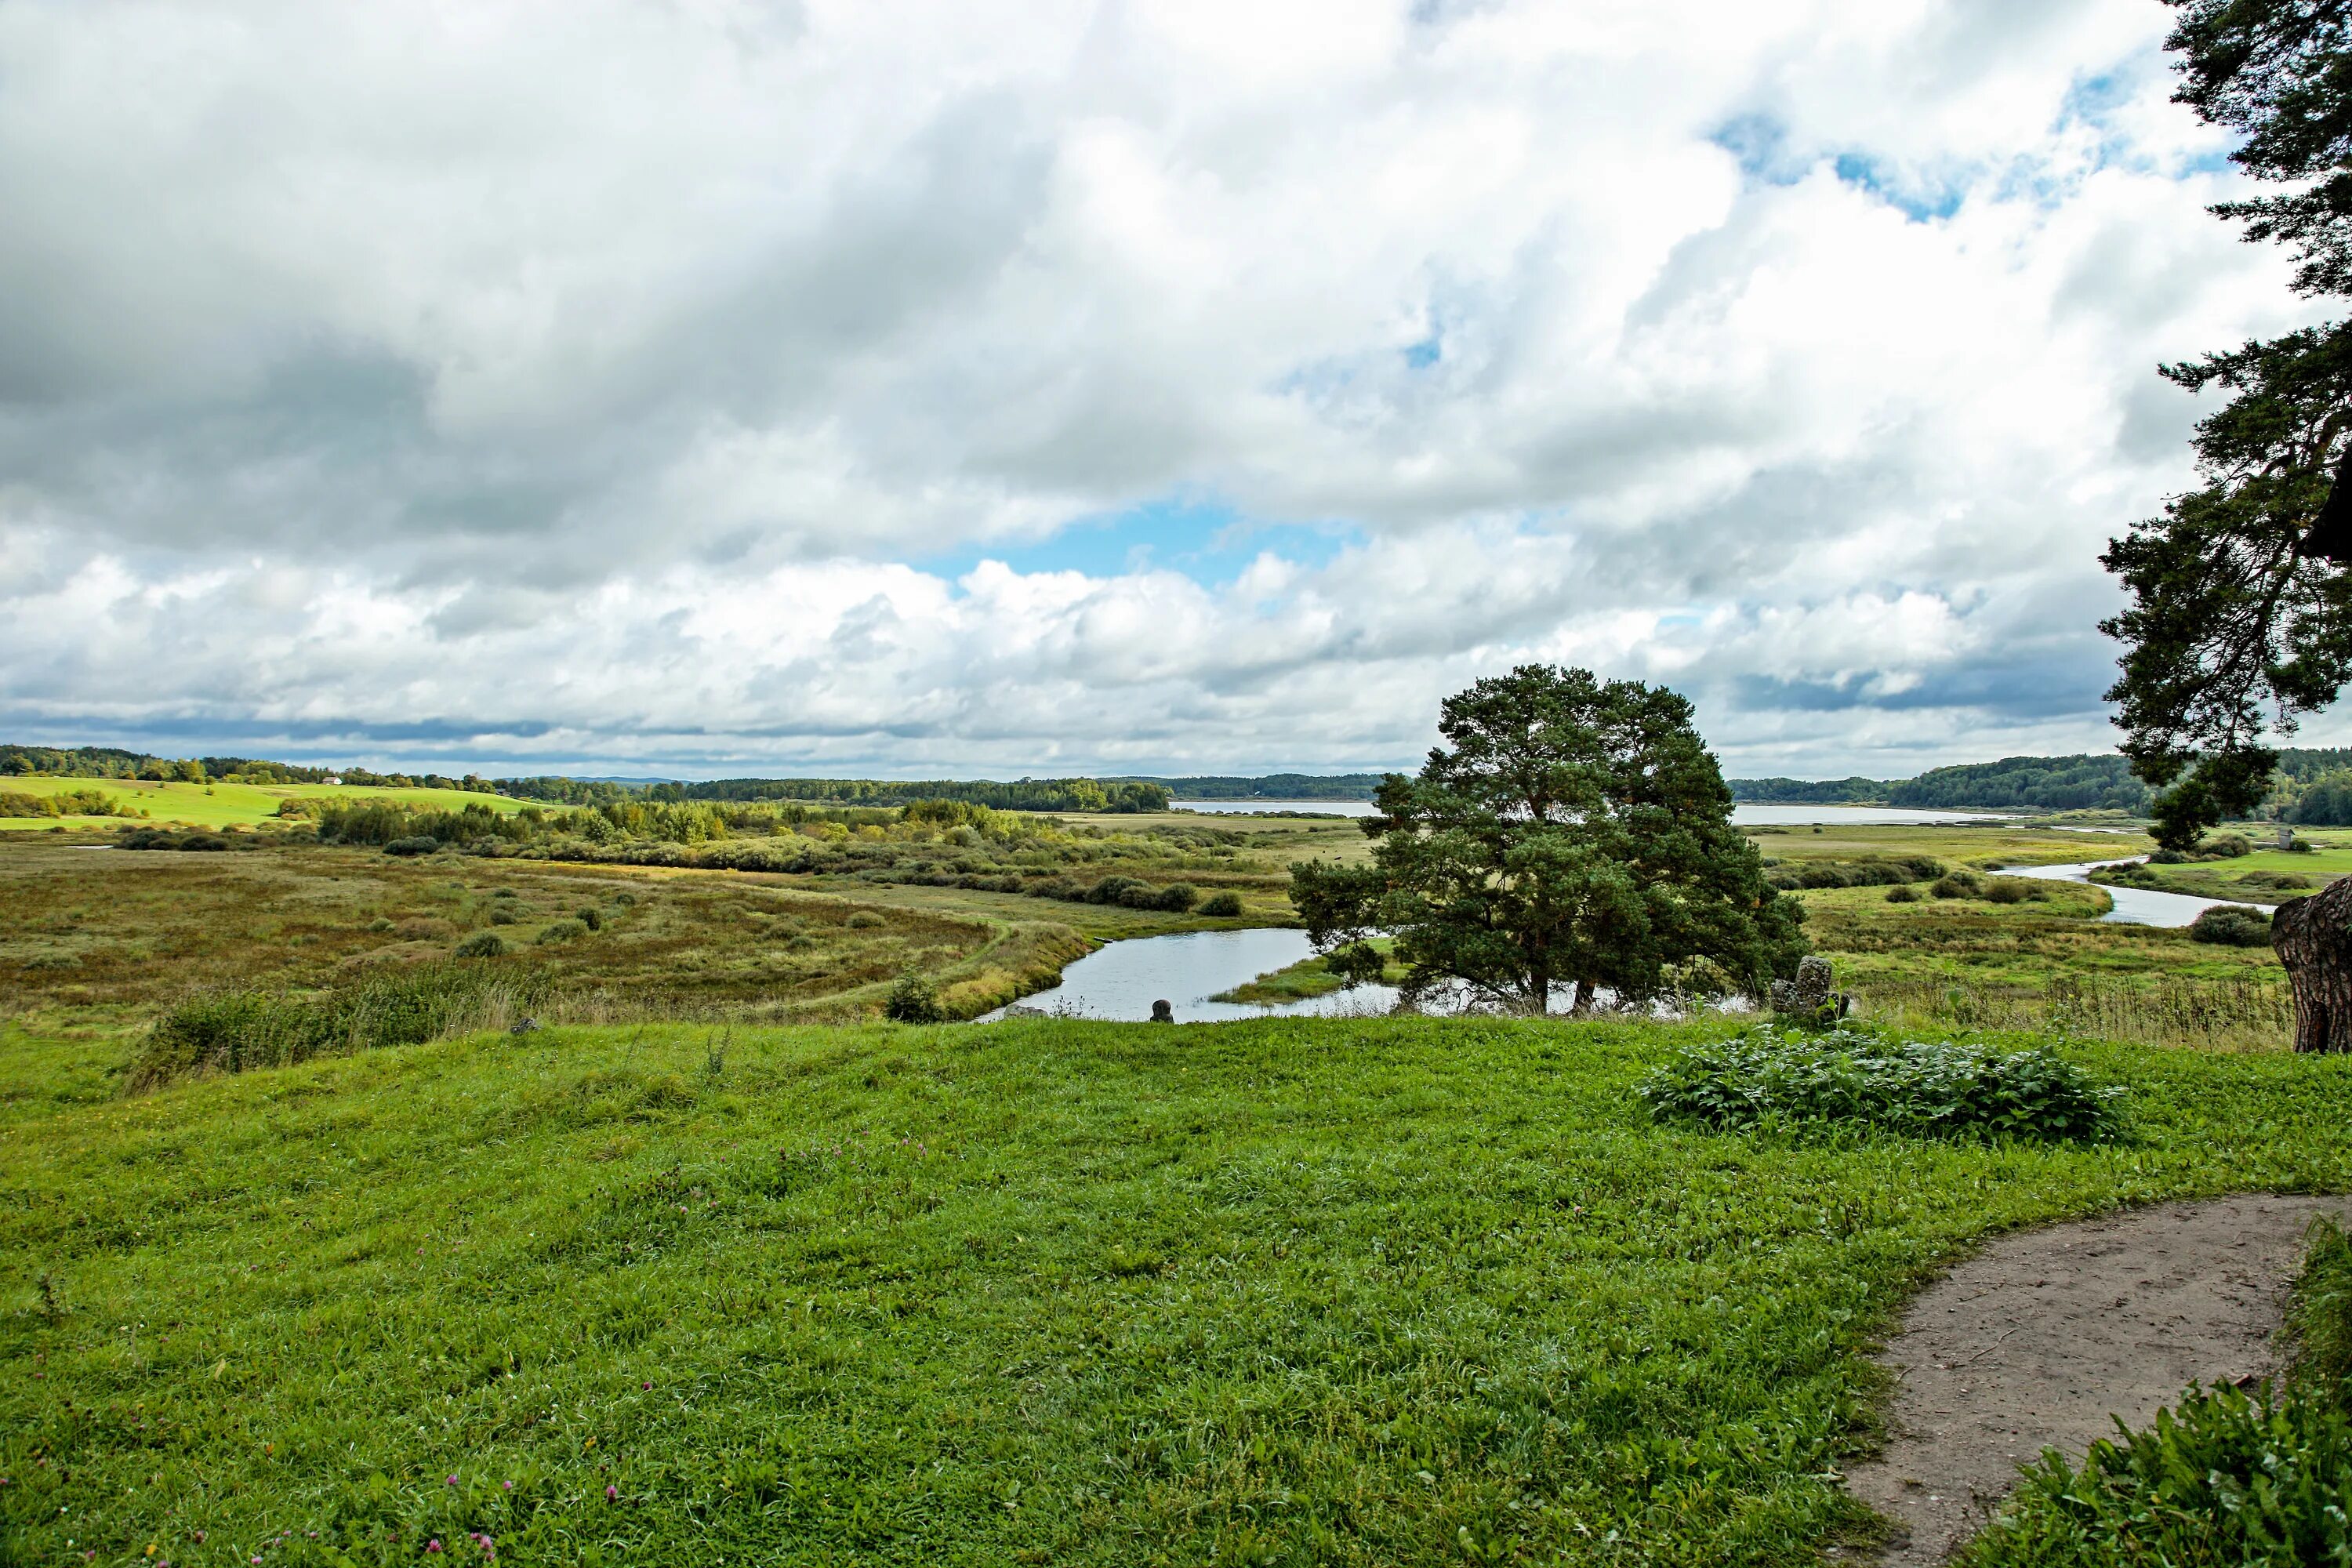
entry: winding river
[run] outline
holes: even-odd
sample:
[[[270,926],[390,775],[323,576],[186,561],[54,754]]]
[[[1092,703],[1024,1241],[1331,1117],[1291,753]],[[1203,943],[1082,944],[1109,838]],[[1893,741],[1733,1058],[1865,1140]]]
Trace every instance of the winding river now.
[[[2188,927],[2202,910],[2230,901],[2099,883],[2113,900],[2113,909],[2101,918],[2103,921],[2173,928]],[[2095,862],[2002,868],[1999,874],[2034,879],[2089,882],[2091,871],[2104,868],[2140,863],[2144,856]]]

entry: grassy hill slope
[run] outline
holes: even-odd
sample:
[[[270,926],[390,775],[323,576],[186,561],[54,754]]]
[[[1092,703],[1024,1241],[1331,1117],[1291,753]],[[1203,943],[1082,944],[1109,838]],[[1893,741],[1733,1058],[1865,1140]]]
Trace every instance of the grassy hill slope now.
[[[1399,1020],[1161,1027],[1055,1022],[928,1029],[569,1029],[436,1042],[25,1117],[0,1131],[0,1557],[7,1561],[296,1564],[453,1562],[543,1563],[1805,1563],[1853,1516],[1830,1479],[1879,1385],[1861,1354],[1911,1284],[1984,1232],[2134,1201],[2252,1188],[2352,1188],[2351,1062],[2081,1047],[2079,1060],[2132,1089],[2137,1137],[2120,1147],[1987,1148],[1873,1139],[1841,1146],[1652,1128],[1630,1086],[1690,1033],[1660,1026]],[[0,1078],[48,1067],[0,1042]]]

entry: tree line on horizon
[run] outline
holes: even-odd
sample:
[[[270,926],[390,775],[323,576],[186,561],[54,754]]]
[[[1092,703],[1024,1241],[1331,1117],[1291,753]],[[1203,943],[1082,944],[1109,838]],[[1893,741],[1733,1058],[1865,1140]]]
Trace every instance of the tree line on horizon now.
[[[2146,816],[2153,807],[2156,791],[2134,773],[2132,760],[2118,753],[2084,753],[2060,757],[2014,756],[1990,763],[1948,765],[1906,779],[1884,780],[1855,776],[1832,780],[1802,780],[1781,777],[1728,780],[1736,800],[1757,804],[1849,805],[1933,809],[2107,810]],[[2315,826],[2352,826],[2352,748],[2282,749],[2269,788],[2256,809],[2287,822]]]
[[[491,779],[291,763],[230,756],[169,758],[116,748],[0,745],[0,777],[36,775],[199,783],[227,782],[269,784],[340,783],[361,787],[439,788],[573,806],[599,806],[631,802],[798,802],[846,806],[896,807],[927,800],[953,800],[997,810],[1122,814],[1159,811],[1186,800],[1372,800],[1386,775],[1381,773],[1080,777],[1003,781],[777,778],[632,782],[554,775]],[[2146,816],[2156,794],[2121,753],[2079,753],[2063,756],[2013,756],[1988,763],[1948,765],[1906,779],[1762,777],[1726,780],[1737,801],[1753,804],[1880,805],[1928,809],[2109,810]],[[2300,826],[2352,826],[2352,748],[2284,748],[2259,811]]]

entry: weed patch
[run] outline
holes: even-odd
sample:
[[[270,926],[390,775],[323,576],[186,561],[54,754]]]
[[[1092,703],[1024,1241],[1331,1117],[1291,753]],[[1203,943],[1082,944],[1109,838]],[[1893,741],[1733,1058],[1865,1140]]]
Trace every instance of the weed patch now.
[[[1687,1048],[1642,1083],[1638,1092],[1659,1121],[1688,1121],[1724,1130],[1764,1124],[1880,1130],[1917,1136],[2034,1140],[2103,1139],[2116,1131],[2119,1089],[2096,1088],[2075,1066],[2044,1047],[2000,1051],[1978,1043],[1888,1040],[1854,1028],[1817,1036],[1759,1028],[1741,1037]]]

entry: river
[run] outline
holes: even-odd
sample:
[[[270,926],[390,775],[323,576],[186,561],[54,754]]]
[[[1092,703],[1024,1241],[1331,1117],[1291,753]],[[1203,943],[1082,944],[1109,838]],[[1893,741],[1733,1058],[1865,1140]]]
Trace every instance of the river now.
[[[1020,999],[1021,1006],[1097,1019],[1146,1021],[1156,1000],[1169,1000],[1180,1023],[1280,1016],[1385,1013],[1396,999],[1393,987],[1369,985],[1276,1006],[1213,1002],[1211,996],[1311,956],[1313,951],[1304,931],[1279,927],[1201,931],[1111,942],[1066,967],[1059,985]],[[2224,901],[2104,884],[2115,905],[2102,921],[2171,928],[2186,927],[2204,910]],[[2000,874],[2029,879],[2087,882],[2092,869],[2132,861],[2114,860],[2050,866],[2005,868]]]
[[[1210,996],[1313,955],[1306,932],[1297,929],[1255,928],[1231,931],[1199,931],[1111,942],[1066,967],[1056,987],[1021,998],[1020,1006],[1099,1019],[1148,1021],[1155,1000],[1169,1000],[1180,1023],[1285,1016],[1386,1013],[1397,998],[1394,987],[1369,984],[1276,1007],[1211,1002]]]
[[[2204,910],[2230,901],[2105,884],[2099,884],[2113,900],[2113,909],[2101,918],[2104,921],[2179,929],[2189,925]],[[2095,862],[2002,868],[1999,874],[2027,879],[2089,882],[2091,871],[2102,868],[2138,863],[2144,857]]]

